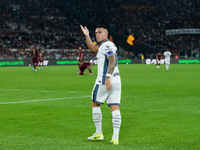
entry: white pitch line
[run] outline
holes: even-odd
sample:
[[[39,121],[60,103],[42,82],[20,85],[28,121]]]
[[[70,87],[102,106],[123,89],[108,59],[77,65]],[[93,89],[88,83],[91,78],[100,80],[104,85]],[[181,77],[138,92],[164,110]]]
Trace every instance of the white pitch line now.
[[[62,92],[76,93],[90,93],[88,92],[74,91],[60,91],[46,90],[33,90],[19,89],[0,89],[1,90],[15,91],[26,91],[37,92],[41,91],[39,92],[61,92],[64,93]]]
[[[11,104],[24,103],[34,102],[45,101],[50,101],[57,100],[70,99],[81,98],[90,97],[92,96],[87,95],[89,96],[85,96],[73,97],[67,97],[61,98],[47,99],[33,100],[25,101],[11,102],[4,102],[0,103],[0,105],[7,104]]]

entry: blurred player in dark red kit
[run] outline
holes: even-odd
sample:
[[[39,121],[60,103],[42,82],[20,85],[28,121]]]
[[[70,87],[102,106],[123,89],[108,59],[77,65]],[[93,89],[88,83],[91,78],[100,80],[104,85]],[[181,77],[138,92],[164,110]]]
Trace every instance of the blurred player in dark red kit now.
[[[81,63],[82,65],[83,59],[83,52],[81,47],[79,47],[79,54],[78,65],[80,68]]]
[[[86,62],[82,62],[81,65],[79,65],[80,72],[77,72],[77,75],[84,75],[84,73],[85,75],[84,70],[88,68],[88,69],[90,73],[90,75],[94,75],[93,74],[91,70],[91,66],[95,65],[93,64],[95,63]]]
[[[37,48],[36,44],[31,52],[31,59],[34,65],[35,66],[31,69],[35,72],[36,72],[36,67],[38,64],[38,46]]]
[[[161,61],[162,57],[162,53],[157,53],[156,56],[156,68],[160,68]]]
[[[43,59],[44,55],[44,51],[41,51],[39,54],[39,68],[40,70],[40,65],[42,65],[42,69],[44,69]]]

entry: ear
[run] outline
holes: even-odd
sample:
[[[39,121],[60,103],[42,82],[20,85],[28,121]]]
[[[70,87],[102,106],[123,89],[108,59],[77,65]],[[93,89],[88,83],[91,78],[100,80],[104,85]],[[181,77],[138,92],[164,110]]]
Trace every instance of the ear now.
[[[108,32],[106,32],[105,37],[108,37]]]

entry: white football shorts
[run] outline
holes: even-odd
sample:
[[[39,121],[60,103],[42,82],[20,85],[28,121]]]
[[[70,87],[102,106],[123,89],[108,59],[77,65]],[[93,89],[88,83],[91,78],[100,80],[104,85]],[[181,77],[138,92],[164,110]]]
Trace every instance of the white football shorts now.
[[[159,64],[161,64],[161,60],[159,61],[158,59],[157,62]]]
[[[170,60],[168,58],[166,61],[165,59],[165,64],[170,64]]]
[[[108,106],[113,105],[119,105],[120,107],[121,93],[121,84],[119,83],[117,84],[112,84],[112,89],[108,91],[106,90],[105,85],[95,84],[92,92],[92,97],[91,97],[93,102],[100,104],[104,104],[105,101],[107,101],[107,104]]]

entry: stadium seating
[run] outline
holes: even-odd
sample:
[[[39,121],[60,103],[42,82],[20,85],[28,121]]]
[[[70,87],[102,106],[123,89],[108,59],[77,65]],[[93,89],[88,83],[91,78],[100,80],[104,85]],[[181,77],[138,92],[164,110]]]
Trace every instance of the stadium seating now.
[[[44,0],[40,1],[22,0],[12,0],[10,1],[2,0],[0,7],[0,59],[7,58],[26,58],[31,56],[25,50],[31,48],[35,44],[39,44],[42,49],[45,50],[45,55],[49,58],[54,58],[57,53],[61,54],[63,58],[77,58],[76,49],[80,46],[87,51],[87,46],[83,35],[80,30],[79,22],[74,15],[78,13],[84,17],[94,22],[105,24],[112,30],[122,36],[127,36],[131,34],[134,34],[137,41],[158,49],[163,53],[167,48],[173,53],[178,53],[185,57],[185,55],[191,56],[191,51],[194,56],[199,55],[200,40],[200,35],[190,34],[167,36],[164,30],[186,28],[200,28],[200,22],[198,21],[200,17],[198,12],[200,3],[199,1],[191,0],[184,0],[183,2],[180,0],[157,1],[153,0],[137,0],[133,1],[127,0],[118,0],[114,1],[108,0],[98,0],[85,2],[80,0],[75,0],[66,2],[63,0],[53,1]],[[76,11],[73,11],[62,5],[64,3],[71,3]],[[87,52],[87,57],[95,57],[94,53]],[[155,54],[148,53],[150,54],[145,54],[145,57],[149,57]],[[56,49],[60,51],[47,51],[47,49]],[[95,40],[94,35],[91,31],[91,39]]]

